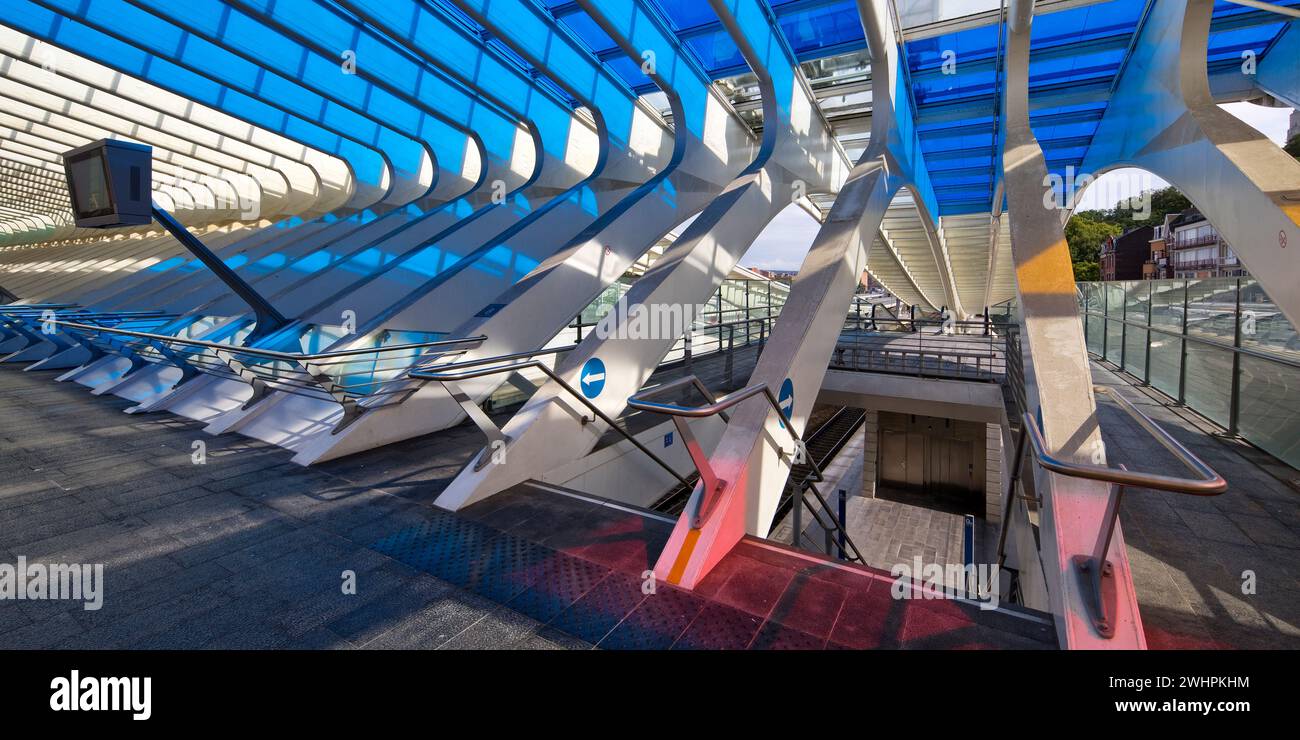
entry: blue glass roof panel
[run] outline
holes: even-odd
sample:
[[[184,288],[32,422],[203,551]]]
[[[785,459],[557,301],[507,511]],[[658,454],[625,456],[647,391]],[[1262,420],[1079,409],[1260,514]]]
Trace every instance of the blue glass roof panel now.
[[[599,54],[614,50],[617,46],[616,42],[586,13],[575,9],[556,16],[594,53]]]
[[[700,35],[693,35],[687,38],[687,46],[693,52],[704,69],[715,75],[720,71],[747,66],[742,54],[732,38],[725,31],[718,30]]]
[[[1258,55],[1262,54],[1271,42],[1286,25],[1284,21],[1269,24],[1211,32],[1208,43],[1208,62],[1212,63],[1229,59],[1239,61],[1243,60],[1243,54],[1248,51]]]
[[[704,24],[717,22],[718,18],[707,2],[699,0],[656,0],[658,6],[675,30],[680,31],[696,27]]]
[[[778,21],[781,29],[795,54],[802,59],[827,55],[818,50],[849,46],[865,46],[863,29],[854,2],[848,2],[836,2],[785,13],[778,12]]]

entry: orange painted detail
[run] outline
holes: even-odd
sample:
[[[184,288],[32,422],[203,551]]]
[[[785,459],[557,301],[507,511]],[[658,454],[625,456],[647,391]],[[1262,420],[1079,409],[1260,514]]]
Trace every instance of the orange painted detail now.
[[[700,529],[689,529],[682,546],[668,576],[669,584],[679,585],[700,536]]]
[[[1284,212],[1292,222],[1298,226],[1300,226],[1300,204],[1288,204],[1280,206]]]
[[[1048,249],[1036,254],[1017,266],[1016,272],[1018,281],[1022,291],[1037,294],[1074,295],[1076,291],[1072,267],[1069,258],[1069,250],[1066,241],[1062,239]]]

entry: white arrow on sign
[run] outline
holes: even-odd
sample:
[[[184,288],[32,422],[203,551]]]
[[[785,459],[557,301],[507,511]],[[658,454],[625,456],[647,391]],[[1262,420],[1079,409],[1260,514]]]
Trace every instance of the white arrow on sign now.
[[[589,385],[594,382],[599,381],[603,381],[605,378],[605,373],[590,373],[582,377],[581,382]]]

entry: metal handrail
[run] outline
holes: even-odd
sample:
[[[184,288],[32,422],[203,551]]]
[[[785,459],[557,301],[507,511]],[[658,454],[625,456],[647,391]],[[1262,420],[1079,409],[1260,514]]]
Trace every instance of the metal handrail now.
[[[1029,432],[1029,438],[1035,458],[1041,467],[1063,475],[1107,482],[1119,485],[1141,487],[1199,496],[1213,496],[1222,494],[1227,488],[1226,480],[1153,421],[1124,396],[1104,386],[1094,386],[1094,392],[1109,396],[1178,460],[1195,473],[1197,478],[1181,478],[1159,474],[1119,470],[1110,467],[1059,460],[1048,453],[1037,422],[1027,411],[1024,415],[1024,429]]]
[[[1009,482],[998,545],[998,568],[1005,566],[1007,536],[1016,498],[1016,490],[1027,442],[1036,463],[1046,470],[1065,476],[1111,483],[1103,525],[1091,554],[1073,556],[1072,563],[1078,577],[1085,586],[1084,593],[1092,609],[1092,621],[1099,634],[1107,639],[1114,635],[1109,615],[1114,613],[1115,589],[1112,581],[1113,567],[1107,559],[1125,490],[1129,487],[1153,489],[1188,495],[1213,496],[1222,494],[1227,488],[1227,481],[1207,464],[1180,443],[1120,393],[1103,386],[1094,386],[1094,392],[1107,395],[1176,459],[1196,475],[1190,479],[1159,474],[1138,472],[1058,459],[1048,452],[1036,418],[1028,410],[1023,413],[1022,426]]]
[[[643,391],[629,398],[628,405],[633,408],[669,415],[699,418],[715,415],[749,398],[762,393],[768,396],[773,405],[779,407],[770,390],[765,384],[757,384],[734,391],[705,406],[695,407],[687,407],[669,403],[658,403],[644,400],[647,396],[656,395],[668,389],[670,384]]]
[[[201,371],[224,377],[224,373],[217,373],[209,363],[202,361],[202,351],[186,358],[166,347],[170,345],[208,350],[226,367],[231,377],[247,384],[254,390],[242,407],[247,410],[273,390],[333,401],[343,409],[343,415],[330,432],[335,435],[360,417],[364,410],[355,400],[361,395],[354,389],[374,384],[346,385],[342,379],[351,374],[342,374],[336,379],[326,368],[333,360],[368,355],[372,356],[409,350],[421,350],[436,347],[456,347],[469,344],[480,344],[488,338],[484,335],[463,338],[312,353],[296,353],[238,346],[207,341],[65,321],[54,320],[50,323],[86,332],[127,336],[154,345],[153,349],[182,370],[181,384]],[[240,359],[249,357],[296,365],[304,377],[299,378],[266,371],[258,367],[255,361],[245,364]],[[398,392],[377,393],[372,391],[371,396],[392,396]]]
[[[1093,310],[1083,310],[1081,313],[1103,319],[1107,321],[1120,323],[1136,328],[1152,331],[1175,338],[1183,339],[1230,352],[1236,352],[1259,359],[1278,363],[1289,367],[1300,368],[1300,360],[1279,354],[1277,350],[1261,350],[1246,346],[1237,346],[1228,342],[1216,340],[1203,335],[1191,332],[1184,334],[1181,328],[1175,328],[1128,319]]]
[[[940,331],[935,333],[944,336],[973,336],[977,335],[990,336],[993,323],[984,319],[976,320],[956,320],[949,322],[942,319],[911,318],[903,319],[894,317],[864,316],[851,314],[846,317],[846,323],[856,323],[852,331],[868,333],[897,334],[921,333],[920,329],[924,327],[939,327]],[[887,329],[882,327],[891,324],[895,325],[897,329]],[[954,329],[951,333],[943,332],[945,328]],[[873,308],[877,306],[882,304],[873,304]]]
[[[217,350],[287,362],[310,362],[318,360],[442,346],[451,346],[486,341],[487,337],[483,335],[463,338],[355,349],[316,353],[293,353],[245,347],[157,334],[55,320],[50,323],[87,331],[112,333],[163,342]]]
[[[88,314],[97,315],[128,315],[161,314],[160,310],[140,311],[116,311],[94,312],[89,308],[73,305],[64,306],[47,306],[4,308],[0,307],[0,315],[13,315],[18,316],[41,315],[47,312],[64,312],[60,315],[75,315],[80,316]]]
[[[803,442],[795,431],[792,421],[784,412],[767,384],[758,383],[730,393],[704,406],[691,407],[645,400],[650,396],[664,393],[670,386],[662,386],[639,392],[628,399],[628,405],[639,410],[670,415],[687,446],[688,451],[699,472],[702,485],[701,495],[693,499],[691,527],[698,530],[712,510],[713,500],[706,506],[705,498],[715,499],[727,483],[716,476],[705,454],[696,441],[684,419],[717,415],[745,400],[762,394],[782,421],[781,425],[794,441],[797,449],[802,449]],[[821,520],[819,511],[807,503],[800,488],[795,494],[814,516],[825,530],[838,529],[853,552],[856,560],[865,564],[865,559],[848,534],[842,522],[836,523],[832,515],[831,527]],[[813,492],[825,511],[830,512],[830,506],[813,481],[825,481],[817,462],[807,458],[806,463],[814,473],[802,482]]]
[[[888,334],[842,332],[838,340],[828,366],[871,372],[896,373],[921,377],[954,378],[996,381],[1000,375],[1005,375],[1005,339],[993,334],[970,335],[962,334],[932,336],[926,333],[915,333],[916,341],[898,339]]]
[[[610,417],[583,396],[544,363],[533,358],[546,354],[558,354],[576,349],[575,345],[505,355],[439,366],[437,371],[419,369],[408,372],[409,377],[441,383],[448,392],[462,407],[470,418],[482,430],[492,443],[510,444],[510,437],[502,432],[472,400],[453,386],[447,384],[508,372],[516,372],[526,369],[538,369],[588,409],[617,433],[632,444],[682,484],[689,485],[685,478]],[[489,459],[492,444],[481,455],[475,469],[480,471]],[[529,361],[501,366],[488,366],[493,364],[516,359],[529,359]]]
[[[58,309],[75,308],[80,307],[79,304],[18,304],[11,303],[7,304],[0,304],[0,312],[5,312],[16,309]]]

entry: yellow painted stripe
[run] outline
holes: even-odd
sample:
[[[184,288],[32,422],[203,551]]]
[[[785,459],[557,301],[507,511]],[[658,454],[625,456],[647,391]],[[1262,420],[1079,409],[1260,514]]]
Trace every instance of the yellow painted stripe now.
[[[1017,278],[1022,292],[1041,294],[1074,295],[1076,290],[1067,242],[1061,240],[1048,249],[1034,255],[1016,268]]]
[[[1298,226],[1300,226],[1300,205],[1290,204],[1282,205],[1282,209],[1289,219]]]
[[[683,576],[700,535],[700,529],[689,529],[678,555],[668,576],[669,583],[673,585],[679,585]]]

